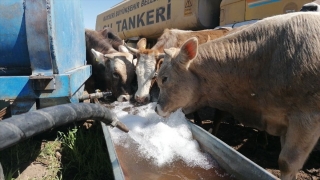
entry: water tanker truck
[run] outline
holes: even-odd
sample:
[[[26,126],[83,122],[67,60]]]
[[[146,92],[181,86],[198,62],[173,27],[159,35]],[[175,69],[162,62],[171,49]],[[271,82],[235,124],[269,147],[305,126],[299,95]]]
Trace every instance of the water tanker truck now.
[[[98,15],[96,21],[96,30],[100,30],[106,27],[111,27],[122,39],[129,40],[136,40],[143,37],[148,39],[149,46],[154,44],[165,28],[175,28],[185,30],[193,30],[212,29],[219,26],[242,26],[240,25],[251,23],[263,18],[279,14],[289,13],[299,11],[303,4],[311,2],[311,0],[125,0]]]

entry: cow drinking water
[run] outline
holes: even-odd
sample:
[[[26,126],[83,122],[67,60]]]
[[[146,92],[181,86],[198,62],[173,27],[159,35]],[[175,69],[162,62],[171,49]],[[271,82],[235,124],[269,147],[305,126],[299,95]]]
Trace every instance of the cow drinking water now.
[[[220,29],[207,30],[193,31],[187,30],[169,29],[165,29],[162,35],[158,39],[157,43],[150,49],[146,49],[147,43],[145,38],[140,39],[137,44],[137,49],[127,46],[132,53],[137,56],[136,72],[138,84],[138,89],[134,97],[137,102],[144,103],[151,101],[157,101],[159,90],[157,85],[156,78],[157,74],[162,62],[163,58],[163,49],[171,47],[178,47],[186,40],[191,37],[197,37],[200,44],[207,42],[214,39],[219,38],[225,35],[233,30],[232,28],[218,28]],[[225,112],[217,110],[212,110],[216,112],[215,113],[212,130],[212,134],[216,135],[221,121],[224,116]],[[202,122],[198,112],[196,111],[192,113],[194,121],[197,125],[201,126]],[[150,94],[153,95],[151,100]]]
[[[122,47],[123,42],[120,38],[113,33],[110,29],[105,29],[101,31],[96,31],[87,29],[85,30],[86,44],[86,53],[87,63],[92,65],[92,76],[87,80],[86,85],[86,90],[90,93],[95,92],[95,89],[99,89],[102,91],[111,91],[113,96],[119,101],[129,101],[132,94],[132,89],[131,84],[135,76],[134,66],[132,61],[133,57],[123,45]]]
[[[155,80],[156,75],[159,68],[161,64],[163,57],[159,54],[163,53],[163,49],[171,47],[179,47],[183,42],[191,37],[197,37],[200,44],[223,36],[231,30],[226,28],[220,28],[222,29],[211,30],[191,31],[187,30],[169,29],[165,29],[162,35],[158,39],[157,43],[150,49],[146,48],[147,43],[145,38],[140,39],[137,45],[137,49],[127,46],[132,53],[137,56],[136,72],[138,83],[138,89],[134,97],[136,101],[142,103],[150,101],[150,90],[153,85],[156,85]]]
[[[281,142],[281,150],[278,161],[282,179],[287,180],[295,179],[296,174],[303,165],[319,138],[320,134],[320,40],[320,13],[293,13],[266,18],[237,32],[199,46],[196,38],[189,39],[179,48],[164,49],[165,57],[158,74],[158,82],[160,93],[156,109],[157,113],[162,116],[166,116],[180,108],[186,113],[192,112],[200,107],[209,106],[229,112],[239,121],[246,125],[265,131],[272,135],[280,136]]]

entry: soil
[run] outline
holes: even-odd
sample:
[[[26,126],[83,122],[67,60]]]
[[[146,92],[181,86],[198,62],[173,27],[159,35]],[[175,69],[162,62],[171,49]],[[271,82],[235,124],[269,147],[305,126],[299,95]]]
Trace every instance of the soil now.
[[[280,176],[280,173],[278,165],[278,157],[280,153],[281,147],[280,142],[280,138],[275,136],[267,135],[267,144],[264,146],[261,145],[261,138],[263,134],[257,130],[249,127],[246,127],[241,124],[236,122],[231,118],[226,118],[221,124],[217,133],[217,137],[236,150],[257,164],[273,174],[278,177]],[[320,139],[319,141],[301,170],[297,174],[297,180],[320,180]],[[210,119],[214,111],[209,108],[203,110],[200,114],[201,118],[203,120],[203,128],[208,130],[212,127]]]

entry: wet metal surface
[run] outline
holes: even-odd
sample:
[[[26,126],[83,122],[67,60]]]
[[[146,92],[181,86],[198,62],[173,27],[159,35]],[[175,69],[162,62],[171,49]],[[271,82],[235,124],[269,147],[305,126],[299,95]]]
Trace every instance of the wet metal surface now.
[[[161,167],[156,166],[146,159],[140,157],[134,149],[129,149],[122,146],[115,146],[120,163],[122,169],[126,180],[145,179],[154,179],[161,180],[176,179],[187,180],[191,179],[212,180],[230,180],[235,179],[230,176],[227,172],[217,165],[218,166],[208,169],[209,170],[199,167],[191,167],[181,160],[173,162],[172,164]]]

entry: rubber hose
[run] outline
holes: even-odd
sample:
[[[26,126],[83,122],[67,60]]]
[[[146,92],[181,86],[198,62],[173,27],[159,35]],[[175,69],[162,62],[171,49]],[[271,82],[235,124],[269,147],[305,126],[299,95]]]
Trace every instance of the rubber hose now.
[[[66,104],[54,106],[33,111],[28,112],[20,115],[16,115],[6,119],[0,121],[0,151],[19,142],[38,134],[59,126],[76,121],[87,120],[89,119],[98,120],[105,123],[107,125],[111,125],[120,129],[125,132],[129,131],[127,127],[122,123],[118,119],[116,115],[111,111],[102,105],[90,103],[69,103],[71,104]]]
[[[4,175],[3,170],[0,162],[0,180],[4,180]]]

